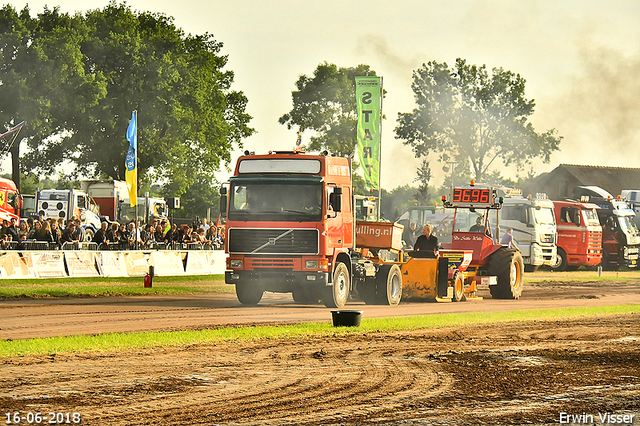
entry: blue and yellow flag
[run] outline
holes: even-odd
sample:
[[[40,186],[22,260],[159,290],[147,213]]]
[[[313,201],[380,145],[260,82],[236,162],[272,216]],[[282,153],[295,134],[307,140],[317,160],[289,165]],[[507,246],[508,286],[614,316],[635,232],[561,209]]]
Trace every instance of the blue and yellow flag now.
[[[133,110],[131,121],[126,133],[126,138],[129,142],[129,148],[126,156],[125,163],[126,170],[125,173],[125,178],[129,194],[130,204],[132,207],[137,205],[137,112]]]

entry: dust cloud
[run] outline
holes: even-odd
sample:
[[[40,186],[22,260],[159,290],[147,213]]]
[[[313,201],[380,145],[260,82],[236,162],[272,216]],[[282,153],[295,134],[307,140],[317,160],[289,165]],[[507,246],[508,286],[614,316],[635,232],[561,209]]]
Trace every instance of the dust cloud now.
[[[556,98],[549,106],[550,112],[554,115],[555,126],[565,138],[561,147],[561,152],[554,156],[554,160],[564,163],[632,167],[639,167],[640,141],[640,89],[640,53],[630,56],[611,48],[584,43],[578,50],[582,73],[572,77],[566,91]]]

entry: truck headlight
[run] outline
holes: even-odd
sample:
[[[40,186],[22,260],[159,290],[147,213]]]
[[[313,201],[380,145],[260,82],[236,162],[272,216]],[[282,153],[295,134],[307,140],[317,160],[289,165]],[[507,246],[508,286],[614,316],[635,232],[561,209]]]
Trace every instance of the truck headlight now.
[[[307,269],[314,269],[312,270],[318,269],[318,261],[316,260],[307,260],[305,263],[306,270]]]
[[[242,267],[242,259],[231,259],[229,265],[230,263],[230,268],[235,269],[241,269]]]

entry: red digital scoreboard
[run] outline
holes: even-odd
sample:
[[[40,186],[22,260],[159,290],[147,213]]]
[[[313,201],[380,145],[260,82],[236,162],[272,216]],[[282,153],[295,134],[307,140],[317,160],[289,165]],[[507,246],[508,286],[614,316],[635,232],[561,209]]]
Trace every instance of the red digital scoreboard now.
[[[463,206],[480,207],[493,205],[495,201],[495,197],[493,188],[481,188],[468,187],[464,188],[453,188],[450,201],[450,204],[454,206]]]

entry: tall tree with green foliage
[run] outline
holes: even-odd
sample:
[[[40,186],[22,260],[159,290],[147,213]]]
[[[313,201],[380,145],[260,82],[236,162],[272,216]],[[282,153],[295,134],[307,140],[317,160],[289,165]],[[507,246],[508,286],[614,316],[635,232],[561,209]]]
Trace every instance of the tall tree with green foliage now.
[[[285,125],[290,129],[296,128],[300,131],[311,130],[315,132],[306,147],[309,151],[317,151],[326,150],[340,156],[347,156],[354,153],[357,141],[356,130],[357,121],[355,91],[355,76],[373,76],[377,74],[367,65],[360,64],[356,67],[344,68],[326,62],[317,66],[312,77],[301,75],[296,83],[297,90],[292,92],[293,109],[279,118],[279,123]]]
[[[60,13],[59,8],[51,9],[45,8],[43,12],[32,18],[28,7],[19,12],[9,5],[5,5],[0,12],[0,125],[7,129],[23,121],[27,122],[10,150],[12,157],[12,178],[20,188],[20,152],[21,142],[25,142],[36,152],[51,139],[61,138],[68,133],[77,117],[85,114],[88,108],[97,105],[98,100],[106,95],[104,78],[98,74],[86,73],[80,46],[86,35],[86,28],[81,17]],[[54,152],[60,164],[66,159]],[[30,172],[33,165],[28,165],[25,171]]]
[[[416,198],[421,205],[428,205],[430,202],[430,198],[429,183],[432,177],[432,175],[429,162],[425,159],[423,159],[420,166],[417,171],[417,176],[414,180],[414,182],[418,183],[418,189],[415,195]]]
[[[562,139],[554,128],[542,133],[537,133],[528,119],[534,112],[535,102],[525,98],[525,81],[520,75],[495,67],[490,75],[485,66],[468,65],[464,59],[457,59],[454,67],[450,69],[446,63],[429,62],[413,73],[412,88],[417,106],[412,112],[399,114],[395,131],[396,137],[412,147],[417,157],[423,157],[432,152],[449,155],[461,164],[466,164],[472,170],[476,180],[481,181],[494,164],[495,160],[500,159],[506,165],[515,165],[520,169],[534,158],[539,158],[548,163],[553,152],[557,150]]]
[[[124,160],[128,145],[125,135],[133,109],[138,111],[138,178],[172,183],[178,197],[201,176],[212,178],[222,163],[230,162],[230,153],[234,145],[241,146],[242,138],[250,136],[255,131],[247,125],[251,118],[246,112],[247,99],[241,92],[231,90],[234,72],[223,70],[228,58],[219,53],[223,45],[210,35],[187,35],[173,24],[173,19],[161,14],[133,11],[125,4],[110,3],[102,9],[90,10],[83,16],[76,16],[86,25],[86,32],[78,44],[85,73],[105,82],[105,93],[96,104],[79,111],[68,124],[68,132],[62,137],[41,141],[38,145],[28,142],[32,150],[24,157],[25,165],[41,172],[49,172],[66,160],[76,166],[73,174],[124,180]]]

